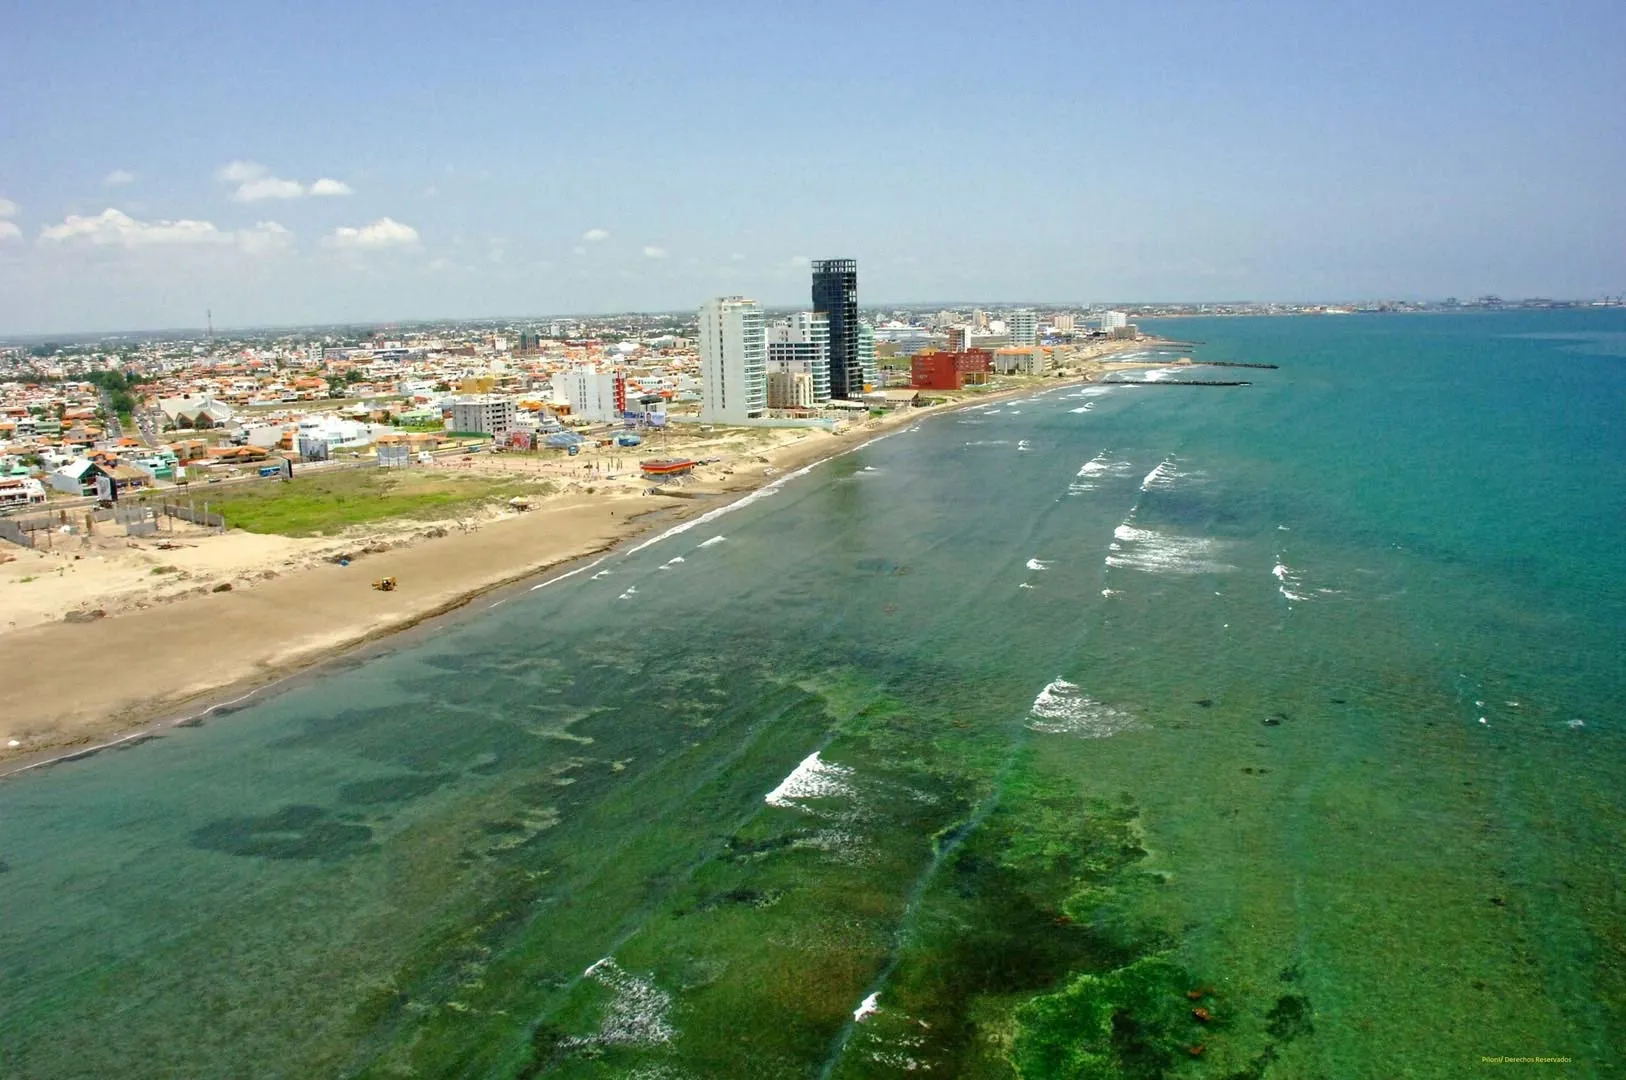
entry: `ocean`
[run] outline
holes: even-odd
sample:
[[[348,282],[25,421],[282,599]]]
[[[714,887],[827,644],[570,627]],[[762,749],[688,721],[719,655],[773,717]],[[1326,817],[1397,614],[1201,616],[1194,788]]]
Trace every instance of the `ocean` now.
[[[1490,1058],[1555,1058],[1554,1076],[1626,1073],[1626,663],[1626,311],[1585,311],[1164,320],[1146,328],[1186,344],[1146,351],[1171,366],[1123,378],[1248,380],[1243,387],[1066,386],[921,420],[718,512],[469,609],[155,740],[0,781],[0,1075],[24,1077],[1051,1077],[1453,1077],[1478,1073]],[[1172,366],[1178,357],[1280,365],[1276,370]]]

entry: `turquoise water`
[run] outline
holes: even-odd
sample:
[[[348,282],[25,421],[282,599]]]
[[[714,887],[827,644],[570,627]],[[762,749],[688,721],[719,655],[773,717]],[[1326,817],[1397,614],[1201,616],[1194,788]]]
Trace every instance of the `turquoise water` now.
[[[1563,1056],[1562,1075],[1614,1076],[1626,1069],[1626,936],[1622,627],[1626,625],[1626,312],[1179,321],[1153,327],[1204,359],[1280,363],[1277,372],[1204,367],[1169,378],[1251,378],[1240,388],[1070,388],[931,419],[825,464],[725,513],[421,633],[193,729],[0,784],[0,1074],[8,1076],[905,1076],[1451,1077],[1479,1072],[1482,1056]]]

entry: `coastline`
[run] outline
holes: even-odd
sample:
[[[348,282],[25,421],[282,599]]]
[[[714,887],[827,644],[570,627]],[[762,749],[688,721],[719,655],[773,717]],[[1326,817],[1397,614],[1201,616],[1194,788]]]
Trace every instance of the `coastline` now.
[[[193,726],[415,628],[461,611],[481,597],[530,582],[534,589],[573,574],[617,550],[652,541],[668,529],[732,505],[800,470],[811,469],[927,418],[977,405],[1096,381],[1107,370],[1163,365],[1110,359],[1115,353],[1175,344],[1157,338],[1114,344],[1087,360],[1083,374],[1056,377],[890,414],[835,434],[813,433],[761,451],[753,467],[676,497],[657,497],[659,505],[625,496],[570,496],[538,510],[489,525],[472,535],[447,536],[369,557],[357,567],[316,565],[248,591],[191,597],[180,603],[77,624],[55,621],[0,635],[14,670],[26,672],[11,691],[26,718],[30,743],[16,749],[0,745],[0,779],[158,738],[169,728]],[[366,587],[366,578],[395,575],[405,586],[383,594]],[[438,570],[442,587],[425,595],[410,591],[413,580],[434,579]],[[324,618],[342,625],[332,632],[300,632],[298,623],[321,624]],[[151,686],[175,687],[152,694]]]

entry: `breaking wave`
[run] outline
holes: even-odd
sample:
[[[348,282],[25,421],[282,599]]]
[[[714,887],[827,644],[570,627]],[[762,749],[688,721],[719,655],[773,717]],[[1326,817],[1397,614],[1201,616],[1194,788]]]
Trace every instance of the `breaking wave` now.
[[[1189,574],[1229,572],[1237,568],[1211,558],[1217,542],[1204,538],[1175,536],[1133,526],[1126,522],[1116,528],[1105,562],[1108,567],[1138,570],[1143,572]]]
[[[1077,685],[1058,677],[1042,689],[1033,702],[1027,726],[1034,731],[1051,734],[1069,734],[1087,738],[1101,738],[1111,736],[1135,726],[1134,716],[1087,696]]]
[[[854,771],[849,767],[822,761],[819,752],[815,751],[802,760],[775,788],[763,797],[766,804],[778,807],[799,809],[811,813],[813,808],[801,804],[803,800],[834,797],[853,796],[854,790],[848,779]]]

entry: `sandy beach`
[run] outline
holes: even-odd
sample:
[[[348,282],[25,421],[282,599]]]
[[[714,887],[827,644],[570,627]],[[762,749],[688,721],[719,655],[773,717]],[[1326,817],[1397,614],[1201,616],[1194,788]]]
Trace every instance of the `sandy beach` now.
[[[7,707],[0,721],[0,776],[161,729],[349,650],[450,611],[504,585],[567,569],[566,564],[727,504],[785,473],[842,454],[877,436],[968,404],[1048,390],[1138,364],[1091,361],[1083,375],[1037,382],[872,419],[837,433],[808,429],[763,429],[721,444],[685,443],[683,453],[718,458],[673,495],[648,495],[649,486],[624,459],[617,477],[606,479],[615,450],[604,450],[597,475],[577,464],[550,463],[528,455],[489,455],[440,467],[523,472],[566,482],[527,512],[496,506],[472,519],[390,522],[329,537],[301,538],[185,528],[141,540],[109,536],[33,552],[7,545],[0,568],[0,645],[7,658]],[[389,576],[400,582],[393,593],[374,590],[370,582]]]

